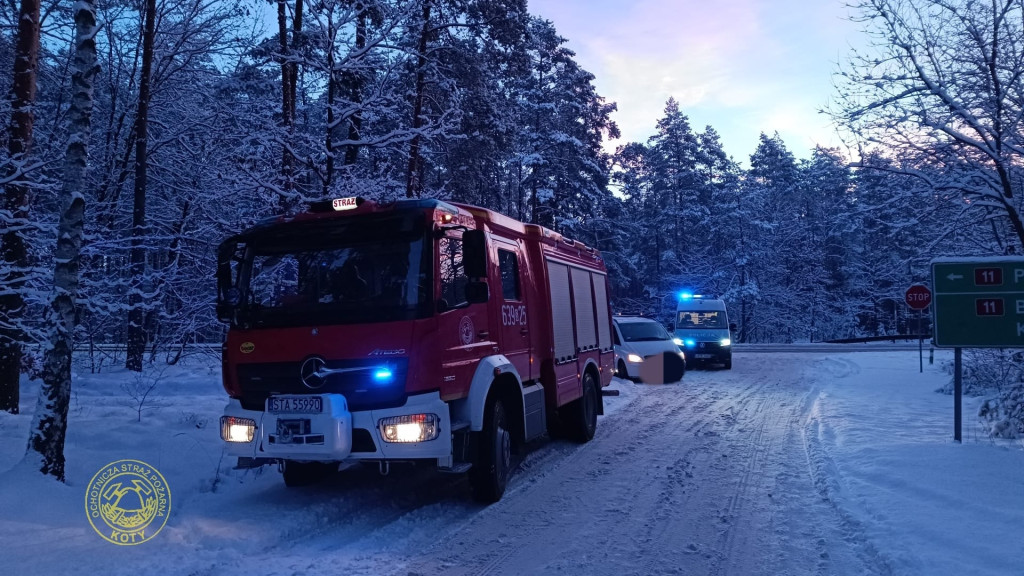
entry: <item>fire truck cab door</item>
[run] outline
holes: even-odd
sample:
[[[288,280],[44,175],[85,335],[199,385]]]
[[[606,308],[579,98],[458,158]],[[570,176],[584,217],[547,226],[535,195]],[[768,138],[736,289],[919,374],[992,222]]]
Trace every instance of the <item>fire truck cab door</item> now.
[[[451,233],[438,240],[437,266],[438,314],[438,329],[434,345],[440,348],[442,369],[442,397],[461,397],[468,393],[479,359],[498,352],[497,335],[493,333],[491,318],[491,303],[468,303],[465,291],[468,280],[462,265],[463,253],[463,241],[460,235]],[[491,302],[495,299],[492,291]]]
[[[497,265],[498,275],[497,282],[492,282],[492,297],[496,299],[499,306],[500,316],[499,339],[503,353],[512,363],[523,380],[536,379],[538,371],[531,361],[531,339],[527,297],[524,256],[522,248],[515,243],[492,235],[494,251],[491,255]]]

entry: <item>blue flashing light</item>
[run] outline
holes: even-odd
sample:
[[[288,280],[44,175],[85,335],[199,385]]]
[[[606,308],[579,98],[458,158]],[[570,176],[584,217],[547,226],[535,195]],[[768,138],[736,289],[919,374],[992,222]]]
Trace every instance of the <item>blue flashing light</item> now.
[[[393,374],[391,370],[387,368],[379,368],[373,372],[373,376],[374,380],[378,382],[386,382],[392,380]]]
[[[694,347],[696,343],[695,339],[691,338],[688,338],[684,340],[684,345],[688,347]]]
[[[681,292],[679,295],[679,299],[682,300],[688,300],[693,298],[693,294],[689,292]]]

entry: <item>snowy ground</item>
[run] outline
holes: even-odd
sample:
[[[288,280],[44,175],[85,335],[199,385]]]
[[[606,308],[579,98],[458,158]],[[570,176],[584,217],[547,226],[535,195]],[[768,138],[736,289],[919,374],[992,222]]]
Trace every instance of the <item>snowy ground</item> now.
[[[917,351],[826,352],[737,352],[732,371],[689,371],[681,385],[649,386],[615,381],[620,397],[605,397],[608,415],[599,419],[596,440],[582,446],[563,441],[539,442],[525,454],[502,502],[485,508],[470,502],[465,479],[399,466],[382,479],[374,466],[354,466],[318,486],[287,490],[275,470],[236,472],[221,454],[217,422],[224,401],[217,362],[200,358],[139,379],[119,369],[93,374],[79,366],[70,416],[67,484],[55,483],[20,466],[37,386],[25,383],[21,415],[0,414],[0,557],[9,574],[471,574],[832,574],[993,575],[1024,574],[1024,447],[1018,442],[996,443],[983,436],[973,417],[980,399],[966,399],[964,444],[952,443],[952,398],[933,392],[950,379],[940,366],[952,357],[944,351],[919,375]],[[116,546],[101,539],[86,522],[85,485],[104,464],[125,458],[144,460],[165,475],[173,493],[169,524],[153,540],[137,546]],[[139,418],[137,392],[155,383]]]

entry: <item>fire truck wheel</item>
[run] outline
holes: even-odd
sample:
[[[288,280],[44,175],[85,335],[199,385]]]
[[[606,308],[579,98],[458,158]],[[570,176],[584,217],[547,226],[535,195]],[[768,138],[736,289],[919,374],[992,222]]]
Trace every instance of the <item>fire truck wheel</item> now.
[[[301,462],[285,460],[283,470],[283,476],[286,487],[297,487],[310,485],[322,480],[328,475],[331,470],[331,464],[320,462]]]
[[[583,377],[583,395],[568,406],[567,431],[575,440],[584,444],[593,438],[596,430],[598,391],[592,372],[586,371]]]
[[[494,503],[501,499],[504,493],[511,468],[511,438],[503,402],[497,397],[489,402],[483,429],[478,435],[479,442],[475,461],[469,473],[469,477],[474,499],[484,503]]]

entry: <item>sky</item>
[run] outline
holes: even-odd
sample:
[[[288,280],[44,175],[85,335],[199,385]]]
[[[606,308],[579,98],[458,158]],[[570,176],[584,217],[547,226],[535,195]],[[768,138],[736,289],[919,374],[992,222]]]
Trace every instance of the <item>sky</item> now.
[[[746,166],[762,131],[771,136],[776,130],[796,157],[807,158],[815,145],[837,146],[841,144],[828,117],[818,113],[831,98],[833,72],[860,36],[843,0],[528,0],[530,13],[552,21],[583,68],[594,74],[598,93],[619,106],[613,117],[622,132],[622,140],[608,144],[611,150],[617,144],[645,140],[652,135],[669,97],[675,98],[697,132],[709,124],[718,131],[727,154]]]
[[[394,469],[382,479],[376,466],[354,466],[321,485],[288,490],[275,469],[236,472],[222,456],[217,421],[225,403],[217,357],[189,356],[177,365],[135,376],[114,362],[93,374],[84,359],[76,363],[67,442],[67,484],[60,484],[20,465],[39,383],[23,379],[21,415],[0,412],[0,557],[8,574],[202,575],[211,574],[317,575],[538,574],[722,574],[997,576],[1022,573],[1024,509],[1024,444],[987,438],[975,415],[984,397],[964,398],[964,443],[952,442],[952,397],[935,391],[950,382],[951,350],[937,350],[935,363],[919,365],[918,350],[889,351],[880,343],[878,351],[780,352],[735,351],[733,370],[688,370],[681,384],[657,386],[614,380],[594,440],[582,446],[568,441],[546,441],[531,451],[511,478],[503,501],[486,507],[470,502],[465,482],[427,467]],[[87,488],[109,462],[135,459],[157,469],[171,490],[166,525],[139,546],[115,546],[93,530],[86,516]],[[140,418],[129,391],[156,382]]]

